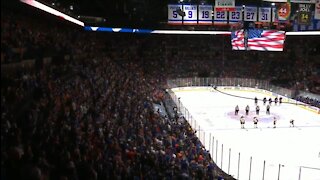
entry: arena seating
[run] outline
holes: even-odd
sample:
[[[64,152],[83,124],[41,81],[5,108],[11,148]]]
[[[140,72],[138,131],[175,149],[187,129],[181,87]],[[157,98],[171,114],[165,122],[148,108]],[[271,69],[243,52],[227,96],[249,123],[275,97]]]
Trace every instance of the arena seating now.
[[[319,73],[315,67],[319,67],[319,42],[311,38],[289,38],[285,53],[241,52],[231,52],[230,37],[207,36],[165,35],[98,34],[85,32],[78,28],[60,23],[60,21],[55,19],[48,22],[45,18],[40,24],[34,18],[2,11],[1,18],[1,64],[6,65],[20,62],[27,59],[41,59],[47,57],[52,57],[51,64],[28,70],[20,69],[8,74],[2,74],[1,99],[1,179],[70,179],[74,180],[105,179],[213,179],[233,179],[217,167],[187,122],[173,111],[174,105],[166,93],[166,80],[170,78],[195,76],[242,77],[265,79],[285,87],[304,89],[319,93]],[[64,55],[70,55],[69,59],[64,59]],[[304,101],[313,105],[314,101]],[[298,41],[307,43],[290,43]]]

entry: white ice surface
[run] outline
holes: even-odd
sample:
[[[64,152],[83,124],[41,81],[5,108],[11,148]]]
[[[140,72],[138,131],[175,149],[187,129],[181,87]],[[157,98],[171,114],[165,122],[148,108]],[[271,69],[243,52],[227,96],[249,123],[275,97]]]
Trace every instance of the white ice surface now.
[[[198,130],[197,135],[210,153],[218,166],[231,175],[240,180],[259,180],[263,178],[263,167],[265,162],[264,180],[277,180],[279,175],[279,180],[299,180],[299,174],[300,166],[310,167],[318,169],[301,168],[300,180],[320,180],[320,115],[316,113],[304,109],[296,105],[289,104],[271,105],[271,115],[266,115],[265,107],[261,101],[259,101],[260,111],[258,129],[253,128],[252,116],[256,116],[254,101],[230,96],[215,91],[211,92],[208,90],[195,91],[179,91],[175,92],[176,96],[180,98],[181,103],[189,110],[186,116],[192,117],[189,121],[193,128]],[[234,110],[236,105],[239,105],[240,110],[240,114],[244,114],[245,105],[250,105],[250,114],[246,119],[245,129],[241,129],[239,120],[240,116],[234,118]],[[252,98],[256,97],[260,99],[264,97],[270,97],[260,93],[237,91],[229,91],[225,90],[226,93]],[[273,128],[272,117],[278,116],[277,127]],[[289,120],[294,118],[296,127],[289,127]],[[250,175],[250,159],[252,156],[251,171]],[[238,172],[239,152],[240,154],[240,163]],[[230,167],[229,164],[229,154],[230,156]]]

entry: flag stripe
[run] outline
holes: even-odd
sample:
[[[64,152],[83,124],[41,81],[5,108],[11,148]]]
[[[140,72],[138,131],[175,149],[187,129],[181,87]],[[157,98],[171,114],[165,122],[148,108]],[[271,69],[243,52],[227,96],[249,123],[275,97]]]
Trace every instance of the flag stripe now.
[[[267,47],[276,48],[281,48],[284,46],[280,45],[276,45],[264,44],[262,45],[264,46],[260,46],[263,44],[259,44],[248,43],[248,47],[262,47],[269,48]]]
[[[232,46],[232,50],[245,50],[245,46],[244,43],[245,45],[244,31],[242,30],[237,30],[239,31],[232,32],[231,36],[232,36],[231,42]]]

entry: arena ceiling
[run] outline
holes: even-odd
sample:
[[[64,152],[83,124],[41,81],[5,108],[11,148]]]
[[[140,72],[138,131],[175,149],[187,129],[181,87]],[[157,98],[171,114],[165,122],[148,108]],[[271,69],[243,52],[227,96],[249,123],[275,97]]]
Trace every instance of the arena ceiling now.
[[[89,0],[37,0],[52,7],[72,16],[78,18],[82,18],[81,21],[86,22],[91,22],[94,24],[98,20],[98,25],[125,27],[123,26],[132,27],[141,27],[156,28],[167,23],[167,5],[171,3],[177,3],[182,0]],[[270,4],[270,2],[264,2],[261,0],[236,0],[236,5],[257,5]],[[189,3],[193,3],[197,4],[204,3],[213,4],[215,0],[183,0],[184,2]],[[1,4],[6,3],[10,3],[14,1],[19,2],[19,0],[1,0]]]
[[[144,25],[157,27],[160,23],[165,23],[167,19],[167,4],[172,3],[177,3],[181,0],[89,0],[40,0],[40,1],[63,9],[76,17],[99,17],[103,19],[106,25],[116,25],[139,26],[144,26]],[[256,5],[260,5],[267,2],[260,0],[236,0],[236,4]],[[214,0],[184,0],[184,2],[191,3],[214,3]]]

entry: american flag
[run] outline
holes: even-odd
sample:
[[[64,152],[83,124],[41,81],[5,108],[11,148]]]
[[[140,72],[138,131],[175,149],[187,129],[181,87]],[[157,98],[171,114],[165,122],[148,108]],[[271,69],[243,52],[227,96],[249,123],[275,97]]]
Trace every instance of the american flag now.
[[[235,31],[231,33],[231,40],[232,46],[232,50],[245,50],[245,41],[244,30],[237,30],[239,31]]]
[[[245,32],[244,30],[240,30],[236,31],[231,34],[232,38],[232,49],[235,50],[248,50],[269,51],[283,51],[284,45],[285,35],[285,31],[271,30],[250,29]]]
[[[248,45],[247,49],[249,50],[268,51],[283,51],[284,45],[285,36],[285,32],[284,31],[272,30],[249,29],[248,32]]]

